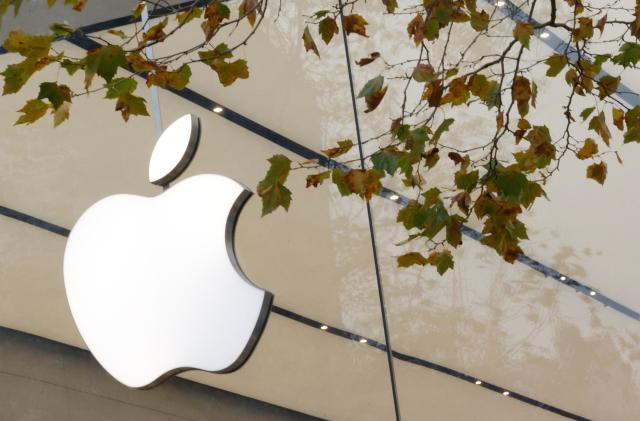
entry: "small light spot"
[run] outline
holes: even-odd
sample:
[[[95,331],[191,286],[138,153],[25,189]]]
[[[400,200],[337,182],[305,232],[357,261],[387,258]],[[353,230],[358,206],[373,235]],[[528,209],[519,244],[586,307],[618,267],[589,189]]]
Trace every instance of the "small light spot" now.
[[[540,34],[540,38],[547,39],[545,38],[549,38],[550,34],[550,33],[545,31]]]
[[[481,385],[482,383],[482,381],[478,380],[476,380],[475,383],[477,385]]]
[[[396,194],[393,194],[389,196],[389,199],[393,201],[397,201],[399,198],[400,197]]]
[[[560,280],[562,281],[566,281],[567,279],[567,277],[563,275],[564,276],[560,276]]]
[[[362,338],[362,339],[359,340],[359,342],[365,344],[363,343],[367,343],[367,339]]]
[[[328,328],[328,326],[327,325],[323,325],[319,328],[322,330],[327,330]]]
[[[216,113],[221,113],[224,109],[222,107],[218,106],[217,106],[212,110]]]
[[[506,3],[505,1],[499,0],[497,1],[495,2],[497,3],[495,3],[497,7],[501,7],[505,5]]]
[[[508,396],[510,394],[509,391],[505,391],[501,393],[505,396]]]
[[[591,291],[590,294],[591,296],[595,296],[596,294],[596,292],[595,291]]]

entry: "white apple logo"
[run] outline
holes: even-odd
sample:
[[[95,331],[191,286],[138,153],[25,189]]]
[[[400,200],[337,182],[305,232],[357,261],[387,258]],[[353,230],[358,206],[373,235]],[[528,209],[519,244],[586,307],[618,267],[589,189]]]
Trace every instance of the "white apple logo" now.
[[[91,206],[80,218],[71,232],[65,249],[64,264],[65,288],[73,317],[82,336],[93,355],[110,374],[125,385],[137,388],[151,387],[173,374],[190,369],[198,369],[217,373],[234,371],[245,362],[253,350],[264,328],[273,298],[272,294],[256,287],[243,275],[234,253],[234,232],[238,214],[251,193],[243,185],[223,176],[207,174],[187,178],[154,198],[122,194],[108,197]],[[150,166],[150,181],[165,185],[186,169],[197,147],[200,129],[197,117],[187,115],[178,120],[163,133],[154,150]]]

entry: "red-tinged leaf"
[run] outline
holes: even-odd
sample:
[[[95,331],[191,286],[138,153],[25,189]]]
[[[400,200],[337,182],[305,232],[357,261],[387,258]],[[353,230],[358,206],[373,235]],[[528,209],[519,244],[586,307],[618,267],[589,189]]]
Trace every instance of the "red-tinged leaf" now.
[[[407,27],[407,32],[409,37],[413,39],[416,46],[420,45],[424,38],[425,32],[424,28],[425,24],[424,18],[423,18],[422,14],[418,13],[409,23]]]
[[[319,58],[319,53],[317,47],[308,27],[307,25],[304,30],[302,38],[304,45],[306,51],[313,51]]]
[[[366,101],[367,107],[364,113],[368,113],[375,110],[378,106],[384,97],[386,93],[388,87],[386,85],[383,89],[377,92],[372,95],[365,98],[365,103]]]
[[[239,14],[241,18],[246,16],[248,21],[251,26],[254,26],[257,16],[258,11],[259,13],[258,7],[261,4],[256,0],[243,0],[239,7]]]
[[[204,21],[202,22],[201,27],[205,35],[205,41],[210,41],[217,31],[224,20],[229,18],[230,14],[230,9],[220,1],[210,3],[205,9],[204,14]]]
[[[330,177],[330,171],[325,171],[320,173],[307,176],[306,181],[306,187],[308,188],[312,186],[317,187],[323,183],[324,181]]]
[[[598,20],[597,25],[596,23],[595,28],[599,29],[601,34],[603,33],[605,25],[607,21],[607,14],[605,14],[602,18]]]
[[[599,184],[603,185],[606,179],[607,173],[607,165],[604,161],[599,163],[595,163],[590,165],[587,169],[586,175],[588,179],[592,179],[599,183]]]

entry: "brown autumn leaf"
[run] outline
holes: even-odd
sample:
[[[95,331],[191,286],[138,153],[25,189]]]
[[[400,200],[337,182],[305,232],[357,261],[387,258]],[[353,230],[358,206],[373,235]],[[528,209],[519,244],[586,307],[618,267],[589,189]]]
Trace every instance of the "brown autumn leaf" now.
[[[372,52],[369,57],[366,57],[356,61],[356,64],[360,66],[364,66],[369,64],[376,60],[376,59],[380,57],[380,53],[378,52]]]
[[[576,154],[577,157],[582,160],[587,159],[598,153],[598,147],[596,142],[591,138],[587,138],[585,141],[583,146]]]
[[[618,108],[613,108],[612,111],[613,122],[616,127],[620,130],[624,130],[624,111]]]
[[[342,20],[342,25],[347,34],[355,33],[362,36],[367,37],[366,30],[366,26],[368,23],[363,17],[358,14],[353,14],[345,16]]]
[[[587,168],[586,174],[587,178],[593,179],[600,184],[603,185],[606,179],[607,173],[607,165],[604,161],[599,163],[595,163],[591,165]]]
[[[305,50],[308,51],[313,51],[319,58],[319,53],[316,45],[311,34],[308,26],[306,26],[304,31],[303,34],[302,39],[304,43]]]

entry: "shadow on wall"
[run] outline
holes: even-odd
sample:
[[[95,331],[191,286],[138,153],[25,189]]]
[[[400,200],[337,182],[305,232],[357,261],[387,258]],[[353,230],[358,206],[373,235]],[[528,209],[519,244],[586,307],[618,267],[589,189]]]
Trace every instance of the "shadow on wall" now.
[[[169,420],[209,421],[213,419],[236,420],[317,420],[317,418],[249,398],[182,379],[173,378],[152,390],[141,391],[128,388],[116,382],[102,369],[89,352],[17,331],[0,327],[0,420],[46,421],[97,421],[134,420],[138,421]]]

